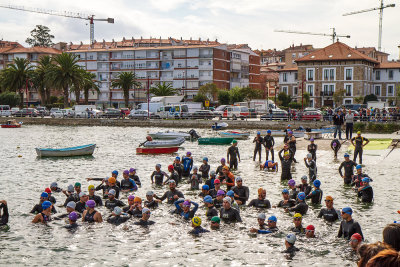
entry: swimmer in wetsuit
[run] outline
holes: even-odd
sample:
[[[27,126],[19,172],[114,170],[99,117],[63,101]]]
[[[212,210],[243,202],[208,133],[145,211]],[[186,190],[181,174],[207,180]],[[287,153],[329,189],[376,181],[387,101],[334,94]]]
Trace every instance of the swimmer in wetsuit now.
[[[138,217],[138,218],[142,217],[142,201],[140,197],[136,197],[132,195],[129,195],[128,198],[128,205],[129,206],[123,207],[123,212],[124,212],[134,217]]]
[[[292,160],[296,163],[297,163],[296,158],[295,160],[296,146],[296,140],[295,136],[294,136],[292,131],[288,131],[287,134],[284,139],[284,143],[288,145],[290,150],[291,150],[292,154]]]
[[[73,230],[77,228],[78,228],[79,225],[75,222],[77,221],[79,217],[77,213],[73,211],[74,212],[71,212],[68,216],[68,221],[69,221],[68,225],[67,225],[63,227],[69,230]]]
[[[297,234],[303,234],[305,233],[305,229],[302,224],[302,214],[298,213],[295,213],[293,217],[293,219],[294,227],[290,230],[293,232]]]
[[[248,207],[252,207],[264,209],[270,209],[271,207],[270,201],[266,199],[266,190],[262,188],[259,188],[258,191],[258,198],[256,199],[251,200],[249,204],[248,203]]]
[[[101,216],[100,212],[99,212],[94,209],[96,205],[95,201],[93,200],[89,200],[86,202],[87,208],[83,213],[82,216],[82,221],[85,222],[92,223],[96,222],[100,223],[103,222],[102,216]]]
[[[337,154],[341,147],[341,144],[339,140],[338,139],[334,139],[331,143],[330,145],[332,150],[334,151],[334,156],[335,160],[337,158]]]
[[[209,230],[207,230],[201,227],[201,221],[200,217],[196,217],[198,216],[194,217],[193,217],[191,221],[192,221],[192,225],[193,229],[188,233],[197,236],[203,233],[209,232]]]
[[[152,225],[156,222],[149,220],[151,212],[150,211],[148,208],[143,208],[142,213],[142,217],[139,221],[134,223],[134,225],[138,225],[144,227],[148,227],[146,226]]]
[[[287,180],[292,179],[291,168],[292,163],[292,159],[290,153],[287,151],[285,151],[283,158],[282,156],[282,152],[285,150],[283,149],[281,150],[280,150],[278,154],[281,161],[281,167],[282,171],[281,176],[281,181],[283,180]]]
[[[296,186],[300,191],[300,192],[304,192],[307,196],[311,191],[312,189],[311,187],[307,182],[308,177],[305,175],[301,177],[301,184]]]
[[[339,168],[339,173],[343,179],[345,185],[346,184],[350,184],[352,180],[352,176],[354,175],[354,167],[358,166],[357,165],[354,161],[351,161],[349,157],[350,157],[349,154],[345,153],[344,155],[344,159],[345,159],[341,164]],[[344,168],[344,175],[342,172],[342,168]]]
[[[120,181],[121,186],[120,188],[122,192],[128,192],[137,191],[138,189],[138,188],[134,180],[129,177],[129,170],[124,170],[123,173],[123,178],[121,182]]]
[[[352,176],[352,181],[351,185],[355,187],[355,189],[359,189],[357,188],[361,187],[362,179],[366,177],[370,178],[370,181],[374,181],[366,174],[362,173],[362,167],[361,165],[357,165],[356,168],[356,174]]]
[[[227,155],[227,159],[229,163],[230,167],[228,168],[237,170],[238,168],[238,161],[240,164],[241,159],[240,158],[239,150],[237,146],[237,140],[233,140],[232,143],[232,145],[228,148]]]
[[[38,213],[34,218],[32,221],[32,223],[38,223],[47,224],[50,220],[51,222],[51,216],[52,204],[50,201],[46,200],[41,204],[42,206],[42,212]]]
[[[310,143],[307,147],[308,152],[312,155],[312,161],[313,159],[316,163],[316,154],[318,146],[314,143],[314,139],[312,138],[310,139]]]
[[[210,166],[208,163],[208,158],[206,157],[203,158],[203,163],[200,167],[199,170],[201,173],[201,178],[205,180],[207,180],[209,178]]]
[[[109,209],[109,210],[113,210],[116,206],[120,207],[124,207],[125,205],[126,204],[116,198],[115,195],[116,193],[114,189],[110,189],[108,193],[108,200],[106,200],[105,205],[105,207]]]
[[[318,216],[318,218],[322,218],[326,221],[331,223],[336,221],[337,220],[341,220],[341,217],[340,212],[333,208],[333,199],[330,195],[325,198],[325,202],[326,208],[322,208],[319,213]]]
[[[317,175],[317,168],[316,163],[312,158],[312,154],[310,153],[308,153],[306,158],[304,158],[304,162],[306,166],[309,170],[309,176],[310,182],[312,182],[316,179]]]
[[[265,163],[260,165],[260,170],[265,170],[278,172],[278,163],[273,161],[274,160],[267,160]]]
[[[144,206],[150,209],[153,209],[158,207],[158,203],[156,199],[154,199],[154,195],[155,195],[153,191],[148,191],[146,194],[146,199],[144,203]]]
[[[362,186],[357,189],[358,191],[358,197],[361,197],[361,201],[365,203],[371,203],[373,200],[373,190],[371,186],[369,185],[370,181],[370,178],[366,177],[362,179]]]
[[[107,222],[116,226],[118,226],[124,223],[130,219],[130,217],[123,215],[122,214],[122,209],[119,207],[115,207],[111,215],[107,218]]]
[[[164,177],[166,177],[168,181],[169,177],[168,174],[167,174],[163,171],[161,171],[161,164],[156,164],[155,169],[152,174],[150,178],[151,178],[152,185],[153,183],[154,185],[154,181],[157,186],[162,186],[164,183]]]
[[[218,212],[216,208],[214,206],[213,200],[211,196],[207,195],[208,196],[205,196],[203,200],[207,209],[206,212],[207,219],[211,220],[212,217],[217,216],[218,216]]]
[[[278,228],[276,227],[277,219],[274,215],[273,217],[273,215],[268,218],[268,224],[265,224],[266,217],[265,213],[260,213],[258,216],[258,221],[259,229],[253,228],[250,229],[250,232],[253,233],[264,234],[273,233],[278,231]]]
[[[226,196],[223,200],[223,208],[221,208],[220,213],[220,217],[224,222],[225,223],[229,223],[242,222],[242,220],[238,211],[238,210],[235,209],[231,207],[231,198],[227,197]]]
[[[297,196],[297,203],[294,207],[288,208],[285,209],[286,212],[291,212],[300,213],[298,214],[304,215],[306,214],[308,210],[308,206],[305,202],[305,200],[306,196],[305,196],[304,192],[300,192]]]
[[[129,173],[129,178],[132,179],[133,179],[137,186],[141,187],[141,183],[140,179],[136,173],[136,169],[134,168],[130,168]]]
[[[189,177],[191,171],[193,166],[193,159],[191,155],[192,155],[190,151],[188,151],[185,156],[182,157],[182,162],[183,168],[182,177],[186,178]]]
[[[341,222],[337,237],[340,238],[342,237],[349,240],[353,234],[357,233],[361,235],[362,239],[364,239],[363,236],[360,225],[355,221],[352,218],[352,209],[349,207],[345,207],[344,209],[343,207],[341,214],[343,219]]]
[[[186,201],[181,200],[177,200],[174,204],[177,210],[179,215],[181,216],[186,220],[192,219],[194,216],[197,210],[199,205],[196,203],[189,200],[184,200]],[[192,203],[194,206],[194,207],[191,211],[190,209]],[[182,203],[182,207],[178,204]]]
[[[274,160],[274,147],[275,143],[274,139],[271,134],[272,133],[271,130],[267,130],[267,134],[264,138],[264,145],[266,152],[266,158],[267,162],[269,158],[269,153],[271,153],[271,158],[273,162]]]
[[[287,189],[283,189],[282,194],[283,200],[280,201],[277,206],[274,206],[275,209],[275,207],[286,208],[284,209],[294,207],[296,203],[294,199],[290,199],[289,194],[289,190]]]
[[[354,153],[354,157],[353,161],[356,162],[357,156],[359,156],[359,164],[362,164],[362,161],[363,147],[367,145],[370,141],[366,138],[361,136],[361,132],[359,130],[357,133],[357,136],[352,138],[351,141],[352,145],[355,146]]]
[[[5,200],[1,200],[0,203],[0,227],[4,226],[8,226],[7,225],[9,219],[9,215],[7,203]]]
[[[174,202],[180,198],[184,198],[184,196],[182,192],[176,189],[176,184],[175,180],[172,180],[172,179],[168,181],[169,186],[169,190],[167,192],[166,191],[162,197],[158,197],[158,196],[154,194],[154,198],[155,198],[157,202],[161,202],[166,199],[168,204],[174,204]]]
[[[323,196],[323,192],[320,188],[321,183],[319,180],[315,180],[313,183],[315,189],[308,195],[307,194],[306,199],[311,199],[311,204],[317,205],[315,204],[321,204],[322,196]]]
[[[260,163],[261,161],[262,146],[264,142],[264,139],[261,137],[260,132],[257,132],[257,136],[253,139],[253,143],[255,143],[254,153],[253,158],[253,160],[254,162],[258,153]]]

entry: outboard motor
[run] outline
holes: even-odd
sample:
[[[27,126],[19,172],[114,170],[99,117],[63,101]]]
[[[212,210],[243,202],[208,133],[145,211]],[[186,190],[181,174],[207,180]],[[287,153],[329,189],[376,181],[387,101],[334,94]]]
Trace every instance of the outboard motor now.
[[[196,139],[200,138],[200,137],[194,129],[192,129],[189,131],[189,135],[190,134],[192,139]]]
[[[308,133],[312,131],[312,130],[313,129],[309,128],[304,129],[307,131],[305,132],[309,132]]]

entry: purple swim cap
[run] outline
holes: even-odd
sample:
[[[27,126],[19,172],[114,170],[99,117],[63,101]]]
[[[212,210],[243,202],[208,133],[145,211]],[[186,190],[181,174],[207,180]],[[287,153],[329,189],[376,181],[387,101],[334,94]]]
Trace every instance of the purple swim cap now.
[[[189,207],[191,206],[191,203],[188,201],[184,201],[182,205],[182,206]]]
[[[129,172],[135,172],[137,170],[134,168],[130,168]]]
[[[221,162],[226,162],[225,158],[223,158],[222,157]]]
[[[129,174],[129,170],[125,170],[124,169],[123,174]]]
[[[86,203],[86,205],[90,208],[94,208],[96,204],[97,203],[93,200],[88,200]]]
[[[75,212],[71,212],[68,217],[70,217],[68,218],[72,221],[77,221],[78,217],[77,213]]]
[[[133,195],[129,195],[128,198],[128,200],[134,200],[135,196]]]
[[[222,196],[226,194],[225,193],[223,190],[218,190],[217,192],[217,196],[221,196],[222,194]]]
[[[293,186],[296,184],[294,180],[292,179],[288,181],[288,185]]]

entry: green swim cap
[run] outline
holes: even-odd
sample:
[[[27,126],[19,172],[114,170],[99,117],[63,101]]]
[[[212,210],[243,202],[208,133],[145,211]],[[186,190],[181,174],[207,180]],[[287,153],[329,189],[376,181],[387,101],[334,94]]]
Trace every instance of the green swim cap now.
[[[233,144],[238,142],[236,141],[238,140],[233,140],[232,142]]]
[[[211,222],[221,223],[220,222],[220,218],[218,216],[214,216],[213,218],[212,216]]]
[[[77,182],[75,183],[75,187],[81,187],[81,183]]]

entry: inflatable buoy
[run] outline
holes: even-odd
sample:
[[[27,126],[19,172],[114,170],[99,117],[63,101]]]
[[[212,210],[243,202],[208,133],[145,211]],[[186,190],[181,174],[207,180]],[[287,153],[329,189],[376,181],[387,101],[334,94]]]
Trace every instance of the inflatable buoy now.
[[[18,157],[22,157],[22,155],[18,155]]]
[[[400,214],[400,210],[396,211]]]

